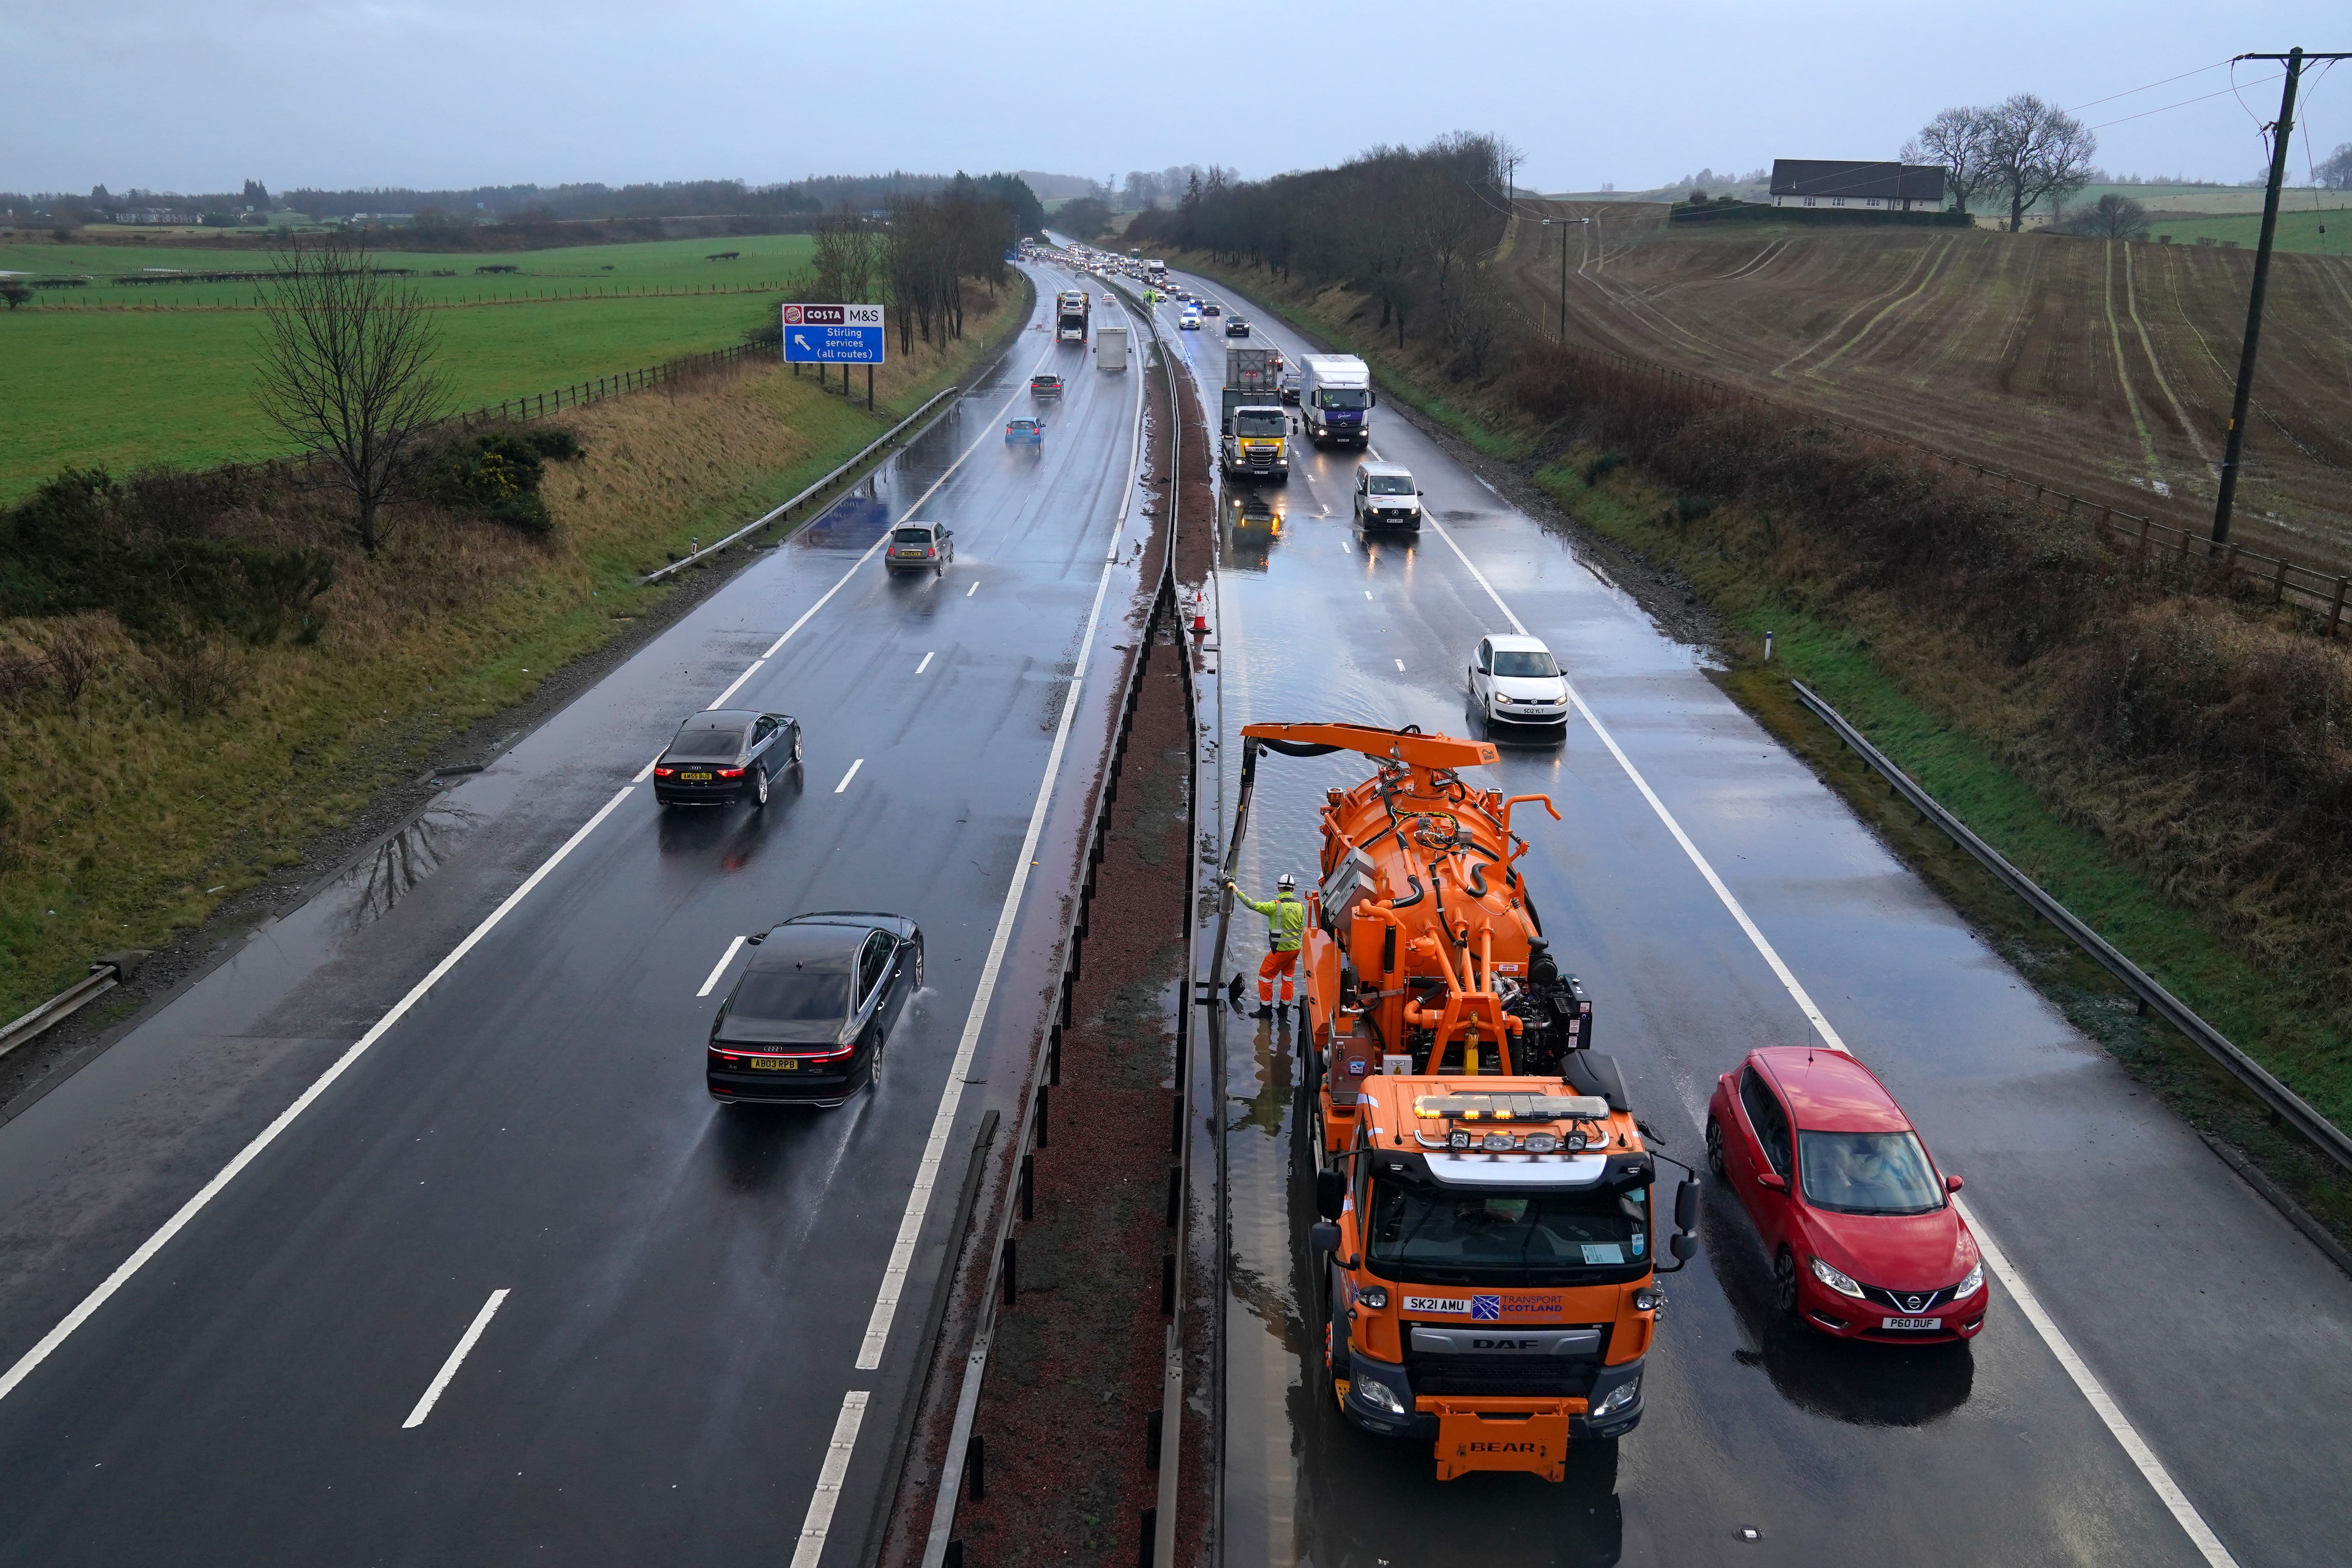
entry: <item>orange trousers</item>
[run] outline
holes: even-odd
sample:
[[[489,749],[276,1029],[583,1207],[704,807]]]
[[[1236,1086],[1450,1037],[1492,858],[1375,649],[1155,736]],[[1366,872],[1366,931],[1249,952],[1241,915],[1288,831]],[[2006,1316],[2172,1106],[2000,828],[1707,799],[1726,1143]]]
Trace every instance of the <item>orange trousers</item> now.
[[[1275,1000],[1275,976],[1280,976],[1280,1002],[1286,1006],[1294,1001],[1294,976],[1300,950],[1293,949],[1288,951],[1268,952],[1262,962],[1258,984],[1258,993],[1262,1005],[1271,1005]]]

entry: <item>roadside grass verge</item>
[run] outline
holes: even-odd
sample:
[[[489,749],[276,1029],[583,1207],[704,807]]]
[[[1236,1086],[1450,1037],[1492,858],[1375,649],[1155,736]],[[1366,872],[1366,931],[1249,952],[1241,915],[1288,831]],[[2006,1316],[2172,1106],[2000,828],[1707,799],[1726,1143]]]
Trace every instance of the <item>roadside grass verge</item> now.
[[[2204,912],[2182,907],[2096,830],[2141,807],[2184,806],[2151,795],[2141,779],[2105,777],[2046,741],[2046,694],[2016,671],[2008,681],[1987,675],[1983,651],[1959,632],[1923,621],[1892,593],[1839,585],[1793,594],[1778,574],[1797,530],[1739,506],[1688,498],[1633,463],[1569,440],[1508,406],[1493,385],[1465,384],[1444,399],[1425,399],[1422,388],[1444,380],[1443,368],[1414,349],[1399,355],[1363,331],[1370,307],[1339,289],[1312,296],[1190,256],[1171,262],[1234,284],[1307,332],[1373,361],[1382,390],[1525,472],[1589,526],[1683,576],[1740,637],[1724,688],[1811,763],[2072,1020],[2201,1131],[2235,1144],[2341,1238],[2352,1244],[2352,1182],[2281,1125],[2190,1042],[2137,1013],[2136,1000],[1931,826],[1919,824],[1788,691],[1790,678],[1811,684],[1975,830],[2339,1125],[2352,1125],[2352,1046],[2318,955],[2301,954],[2263,919],[2259,902]],[[1764,632],[1777,634],[1773,664],[1759,661]]]
[[[39,289],[35,303],[0,317],[0,405],[11,409],[8,441],[0,444],[0,501],[23,493],[68,463],[126,470],[151,463],[194,466],[280,456],[283,444],[254,416],[251,391],[260,285],[253,282],[118,284],[112,279],[150,270],[266,272],[268,249],[0,244],[0,271],[92,278],[84,288]],[[814,247],[808,236],[766,236],[719,240],[657,241],[483,255],[377,251],[378,264],[412,269],[406,284],[435,305],[456,407],[475,407],[735,342],[745,329],[772,324],[771,302],[804,269]],[[515,270],[477,274],[485,265]]]
[[[531,694],[554,669],[605,643],[677,591],[675,583],[639,587],[636,575],[810,484],[990,353],[1026,318],[1026,288],[1006,291],[992,311],[975,289],[964,342],[943,350],[920,345],[877,375],[876,413],[772,363],[719,371],[577,409],[548,421],[577,433],[585,455],[551,467],[542,489],[557,528],[540,538],[478,519],[415,508],[403,516],[375,560],[340,547],[318,637],[259,648],[227,641],[169,647],[133,641],[106,616],[0,620],[0,665],[70,643],[92,668],[86,688],[70,700],[55,686],[0,702],[0,1016],[11,1016],[72,981],[102,951],[163,947],[236,893],[302,863],[305,841],[344,824],[379,788],[418,769],[439,743]]]

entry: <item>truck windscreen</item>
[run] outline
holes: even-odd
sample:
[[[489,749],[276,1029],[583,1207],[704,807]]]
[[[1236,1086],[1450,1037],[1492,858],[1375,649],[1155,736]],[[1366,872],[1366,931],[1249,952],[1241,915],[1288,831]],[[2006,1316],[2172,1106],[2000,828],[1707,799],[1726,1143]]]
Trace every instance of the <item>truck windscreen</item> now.
[[[1365,390],[1357,388],[1327,388],[1317,390],[1317,405],[1327,410],[1360,410],[1368,407],[1368,395]]]
[[[1278,437],[1286,435],[1287,430],[1287,416],[1276,410],[1242,410],[1235,414],[1235,434],[1243,437]]]
[[[1593,1189],[1472,1190],[1382,1180],[1372,1185],[1366,1267],[1380,1277],[1402,1283],[1531,1285],[1595,1281],[1595,1270],[1630,1279],[1649,1268],[1647,1189],[1616,1192]]]

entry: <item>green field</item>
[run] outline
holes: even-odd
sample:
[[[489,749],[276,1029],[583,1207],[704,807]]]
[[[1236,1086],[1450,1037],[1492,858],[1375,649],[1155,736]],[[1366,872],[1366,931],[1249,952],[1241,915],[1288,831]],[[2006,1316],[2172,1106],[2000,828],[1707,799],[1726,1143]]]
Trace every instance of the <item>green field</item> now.
[[[6,439],[0,442],[0,500],[20,495],[66,465],[102,464],[120,472],[155,463],[192,466],[273,456],[285,449],[252,402],[252,357],[261,321],[252,284],[118,285],[104,280],[143,266],[241,270],[267,266],[266,255],[153,247],[40,246],[0,247],[0,268],[46,276],[92,272],[101,280],[74,290],[41,290],[39,303],[0,314],[0,407],[7,408]],[[459,270],[457,278],[414,278],[418,292],[436,304],[455,408],[477,406],[735,342],[745,330],[763,324],[783,282],[802,266],[811,243],[803,237],[757,237],[744,239],[672,241],[488,256],[383,253],[383,265]],[[478,265],[515,265],[518,273],[475,276]],[[706,262],[708,253],[740,249],[734,262]]]
[[[2352,205],[2341,193],[2328,192],[2325,199],[2338,204],[2331,210],[2313,211],[2306,205],[2296,209],[2283,203],[2273,242],[2275,249],[2343,257],[2352,255]],[[2149,236],[2170,235],[2174,244],[2196,244],[2200,238],[2209,238],[2218,245],[2230,240],[2251,251],[2259,241],[2260,216],[2256,214],[2173,217],[2151,216]]]

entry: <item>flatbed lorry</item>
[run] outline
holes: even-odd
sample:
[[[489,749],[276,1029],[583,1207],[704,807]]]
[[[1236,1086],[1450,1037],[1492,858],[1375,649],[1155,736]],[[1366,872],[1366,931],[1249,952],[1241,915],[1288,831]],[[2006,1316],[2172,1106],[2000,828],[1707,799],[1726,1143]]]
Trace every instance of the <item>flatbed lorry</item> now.
[[[1056,341],[1085,342],[1089,333],[1091,307],[1090,295],[1085,291],[1070,290],[1058,293],[1056,315]]]
[[[1498,760],[1491,743],[1349,724],[1245,725],[1241,824],[1262,747],[1296,757],[1354,751],[1374,761],[1371,778],[1326,794],[1320,883],[1309,896],[1301,953],[1303,1058],[1318,1169],[1310,1246],[1322,1260],[1318,1313],[1329,1397],[1346,1420],[1367,1432],[1433,1444],[1439,1480],[1481,1470],[1522,1470],[1561,1480],[1570,1443],[1621,1438],[1641,1420],[1643,1373],[1665,1298],[1656,1275],[1675,1271],[1694,1253],[1698,1187],[1689,1170],[1675,1190],[1671,1224],[1653,1205],[1662,1155],[1633,1118],[1617,1064],[1592,1051],[1593,1006],[1577,979],[1561,972],[1514,863],[1528,847],[1510,827],[1515,808],[1532,804],[1558,817],[1548,797],[1474,788],[1463,770]],[[1661,1239],[1675,1261],[1658,1266]]]

